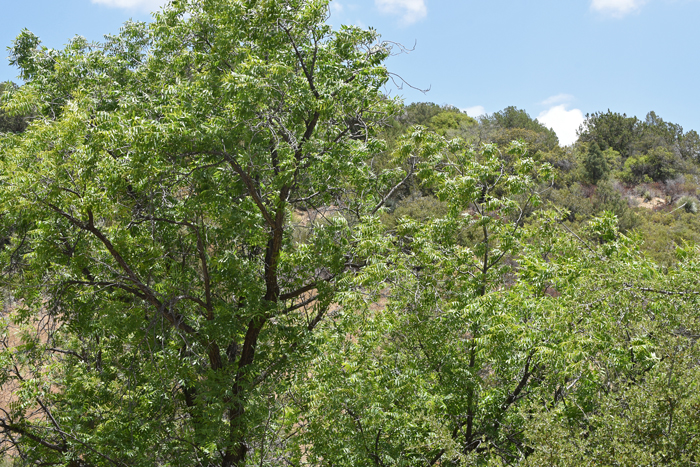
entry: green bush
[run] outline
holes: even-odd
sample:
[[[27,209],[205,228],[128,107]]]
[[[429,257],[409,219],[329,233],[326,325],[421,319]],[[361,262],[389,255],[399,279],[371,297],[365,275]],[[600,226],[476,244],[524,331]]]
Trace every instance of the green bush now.
[[[383,213],[381,217],[382,221],[387,227],[391,228],[395,227],[399,219],[403,217],[408,217],[417,221],[423,221],[434,218],[443,216],[448,212],[447,204],[439,200],[431,195],[423,196],[419,193],[410,196],[398,202],[395,209],[391,212]]]
[[[697,214],[698,210],[698,202],[697,198],[690,196],[685,196],[678,200],[677,204],[678,208],[682,208],[688,213],[693,214]]]

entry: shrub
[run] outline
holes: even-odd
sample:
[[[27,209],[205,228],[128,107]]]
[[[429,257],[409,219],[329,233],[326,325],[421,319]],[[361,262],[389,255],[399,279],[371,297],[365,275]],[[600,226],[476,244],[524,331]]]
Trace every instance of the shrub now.
[[[698,202],[697,198],[690,196],[685,196],[679,199],[677,203],[679,208],[683,207],[686,212],[692,214],[697,214],[698,210]]]

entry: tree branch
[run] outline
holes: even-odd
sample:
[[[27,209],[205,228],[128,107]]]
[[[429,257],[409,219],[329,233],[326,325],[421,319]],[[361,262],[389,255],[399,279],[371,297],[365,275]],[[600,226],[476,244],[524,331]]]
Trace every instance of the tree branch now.
[[[140,281],[137,275],[128,264],[110,241],[94,224],[94,220],[92,211],[88,209],[88,221],[84,222],[79,220],[50,203],[44,203],[50,208],[77,227],[93,234],[105,247],[113,258],[126,274],[129,279],[143,295],[145,300],[158,309],[161,314],[173,325],[177,328],[187,333],[196,333],[195,329],[184,322],[184,318],[176,313],[166,309],[163,303],[158,299],[150,288]]]
[[[290,41],[301,66],[310,88],[310,89],[316,98],[320,98],[320,95],[317,90],[314,84],[313,73],[312,75],[313,70],[309,71],[303,58],[291,34],[289,29],[284,26],[281,26],[287,35]],[[315,62],[315,56],[314,58],[314,64]]]
[[[65,453],[67,449],[65,445],[59,445],[51,443],[21,427],[15,424],[10,424],[6,423],[4,419],[0,419],[0,428],[16,433],[22,436],[25,436],[35,442],[47,448],[60,453]]]
[[[390,190],[388,194],[384,196],[380,203],[370,212],[370,215],[374,215],[399,188],[414,174],[415,167],[415,163],[412,163],[411,168],[409,172],[403,180],[402,180]]]
[[[696,291],[673,291],[665,290],[643,287],[636,287],[628,283],[622,284],[629,289],[633,289],[644,292],[648,292],[665,295],[672,296],[695,296],[700,295],[700,292]]]

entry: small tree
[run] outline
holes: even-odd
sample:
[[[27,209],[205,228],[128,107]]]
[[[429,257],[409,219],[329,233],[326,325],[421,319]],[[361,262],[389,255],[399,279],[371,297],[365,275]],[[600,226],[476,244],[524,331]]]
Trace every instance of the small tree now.
[[[584,160],[585,179],[593,184],[597,184],[603,178],[607,177],[609,170],[607,159],[596,142],[592,142],[588,147]]]

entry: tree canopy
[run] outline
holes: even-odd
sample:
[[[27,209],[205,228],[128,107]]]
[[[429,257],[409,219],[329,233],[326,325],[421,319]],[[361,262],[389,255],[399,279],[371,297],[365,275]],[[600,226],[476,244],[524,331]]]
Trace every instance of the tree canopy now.
[[[0,405],[0,449],[12,465],[113,466],[388,466],[694,465],[700,453],[697,287],[700,250],[686,241],[698,224],[690,179],[696,169],[698,136],[650,113],[644,121],[611,112],[588,115],[576,145],[561,149],[554,132],[514,106],[476,120],[453,107],[426,103],[405,105],[384,95],[391,44],[372,31],[350,26],[330,28],[326,0],[175,0],[147,24],[131,22],[99,44],[76,36],[63,50],[46,49],[32,32],[22,31],[9,51],[26,83],[4,86],[2,122],[20,122],[0,131],[0,284],[5,304],[0,354],[0,385],[8,400]],[[641,220],[624,196],[638,187],[668,195],[668,204]],[[667,229],[652,238],[663,244],[665,264],[647,251],[637,227],[656,218],[687,230]]]
[[[35,335],[23,335],[21,348],[35,350],[9,354],[3,384],[18,383],[17,401],[2,419],[1,429],[26,461],[78,465],[244,465],[248,457],[263,455],[273,428],[261,428],[271,413],[270,396],[284,392],[285,381],[314,344],[314,332],[346,286],[345,276],[366,262],[376,230],[372,216],[405,175],[395,170],[375,176],[367,162],[381,145],[372,138],[376,124],[394,111],[380,91],[388,76],[382,63],[390,51],[374,32],[346,26],[335,32],[324,23],[328,5],[322,1],[173,2],[149,24],[129,23],[102,44],[90,44],[78,36],[63,51],[48,50],[27,30],[18,37],[11,54],[28,83],[15,91],[6,109],[11,112],[31,111],[38,114],[24,135],[2,139],[3,166],[2,231],[8,242],[3,251],[4,288],[11,291],[18,324],[45,323]],[[291,233],[294,211],[333,205],[340,213],[314,225],[304,243],[296,243]]]

